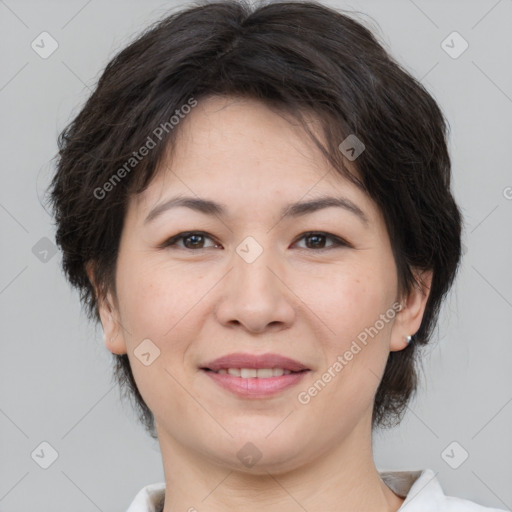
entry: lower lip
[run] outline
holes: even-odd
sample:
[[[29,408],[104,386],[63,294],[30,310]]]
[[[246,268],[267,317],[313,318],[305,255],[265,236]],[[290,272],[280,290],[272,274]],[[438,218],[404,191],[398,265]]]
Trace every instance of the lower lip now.
[[[261,378],[244,378],[233,376],[229,374],[220,374],[213,371],[201,370],[205,373],[217,384],[223,388],[243,398],[261,398],[271,396],[276,394],[299,383],[308,371],[293,373],[277,377]]]

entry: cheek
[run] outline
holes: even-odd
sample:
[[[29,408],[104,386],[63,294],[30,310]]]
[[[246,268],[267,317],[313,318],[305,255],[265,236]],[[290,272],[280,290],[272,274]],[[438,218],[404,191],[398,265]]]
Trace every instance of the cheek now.
[[[314,295],[310,294],[309,299],[304,301],[316,305],[311,307],[327,326],[324,332],[322,347],[325,357],[326,367],[323,371],[330,371],[334,377],[326,376],[330,381],[324,395],[324,404],[331,404],[332,410],[325,412],[329,416],[334,415],[332,420],[343,409],[345,414],[362,414],[363,409],[370,406],[388,357],[388,339],[392,323],[392,316],[387,316],[388,322],[382,322],[380,315],[387,313],[392,305],[394,297],[394,275],[383,261],[365,262],[361,257],[360,262],[345,266],[343,271],[333,273],[328,280],[323,280],[324,286],[316,288]]]
[[[126,261],[118,267],[117,286],[121,309],[121,321],[126,332],[125,339],[133,375],[140,393],[151,410],[156,414],[164,410],[164,414],[184,415],[188,402],[179,383],[184,381],[182,362],[191,338],[185,330],[194,328],[195,322],[191,321],[194,305],[204,293],[197,285],[198,279],[183,272],[172,271],[161,266]],[[148,339],[159,349],[158,356],[147,366],[138,359],[138,348],[142,341]]]
[[[171,269],[161,265],[149,265],[144,262],[132,261],[119,268],[117,279],[121,310],[121,315],[125,326],[134,338],[146,337],[152,339],[158,344],[168,337],[172,337],[172,331],[176,331],[184,327],[187,322],[183,322],[191,310],[202,295],[200,283],[201,279],[179,269]]]
[[[380,271],[379,267],[373,267],[361,264],[348,267],[338,271],[331,271],[327,274],[311,281],[306,279],[302,287],[301,298],[309,308],[325,325],[328,332],[332,335],[333,343],[342,345],[356,338],[361,331],[375,323],[381,313],[383,313],[391,306],[392,288]]]

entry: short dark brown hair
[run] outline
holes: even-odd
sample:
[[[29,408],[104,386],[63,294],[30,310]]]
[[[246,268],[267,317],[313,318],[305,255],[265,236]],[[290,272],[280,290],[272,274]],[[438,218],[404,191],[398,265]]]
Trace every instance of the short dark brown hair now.
[[[263,101],[268,107],[295,116],[338,172],[358,185],[375,201],[384,216],[395,259],[401,296],[420,284],[414,270],[432,270],[433,277],[422,323],[411,344],[403,350],[390,353],[373,407],[373,426],[391,426],[399,422],[410,398],[417,391],[417,350],[429,341],[444,297],[455,278],[461,255],[461,216],[450,190],[450,161],[446,141],[448,126],[439,107],[420,82],[405,71],[388,53],[369,30],[348,15],[315,2],[275,1],[254,6],[244,1],[229,0],[194,4],[171,14],[150,27],[109,62],[86,105],[60,135],[56,172],[51,185],[51,202],[57,226],[56,240],[63,253],[62,267],[70,283],[78,289],[89,318],[100,322],[98,299],[115,290],[115,269],[128,198],[148,187],[168,149],[173,146],[180,124],[172,121],[182,107],[212,95],[241,96]],[[152,437],[156,437],[153,416],[137,389],[127,355],[114,355],[116,381],[135,401],[139,417]],[[365,150],[354,162],[358,177],[349,172],[339,144],[352,133],[365,144]],[[311,133],[302,115],[310,113],[320,122],[324,144]],[[151,138],[156,144],[142,159],[130,160]],[[87,275],[86,264],[93,263],[95,288]]]

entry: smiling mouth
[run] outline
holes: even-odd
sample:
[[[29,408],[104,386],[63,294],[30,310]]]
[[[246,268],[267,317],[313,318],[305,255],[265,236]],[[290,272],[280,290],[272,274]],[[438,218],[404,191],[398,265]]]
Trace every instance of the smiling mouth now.
[[[295,371],[281,367],[273,368],[219,368],[215,370],[203,367],[199,369],[216,385],[242,399],[271,399],[288,389],[298,385],[311,369],[303,369]]]
[[[297,371],[292,371],[287,369],[279,368],[224,368],[218,370],[214,370],[207,368],[201,368],[201,370],[218,374],[225,374],[244,379],[254,378],[261,379],[276,377],[280,377],[286,375],[304,373],[310,370],[306,369]]]

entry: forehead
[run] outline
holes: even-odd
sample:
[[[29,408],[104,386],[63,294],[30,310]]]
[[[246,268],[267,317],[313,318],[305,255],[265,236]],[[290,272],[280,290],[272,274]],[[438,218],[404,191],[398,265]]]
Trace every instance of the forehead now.
[[[171,191],[189,196],[221,196],[227,200],[242,196],[247,200],[252,197],[255,201],[272,198],[276,201],[297,201],[304,196],[314,197],[343,190],[344,196],[357,200],[372,210],[371,200],[362,190],[332,167],[300,123],[290,115],[274,111],[261,102],[246,98],[212,96],[198,102],[197,106],[181,121],[175,142],[160,166],[146,191],[134,198],[134,207],[146,212],[163,199]],[[306,120],[311,131],[322,141],[319,121],[310,115]],[[357,171],[348,163],[349,171],[357,176]]]

